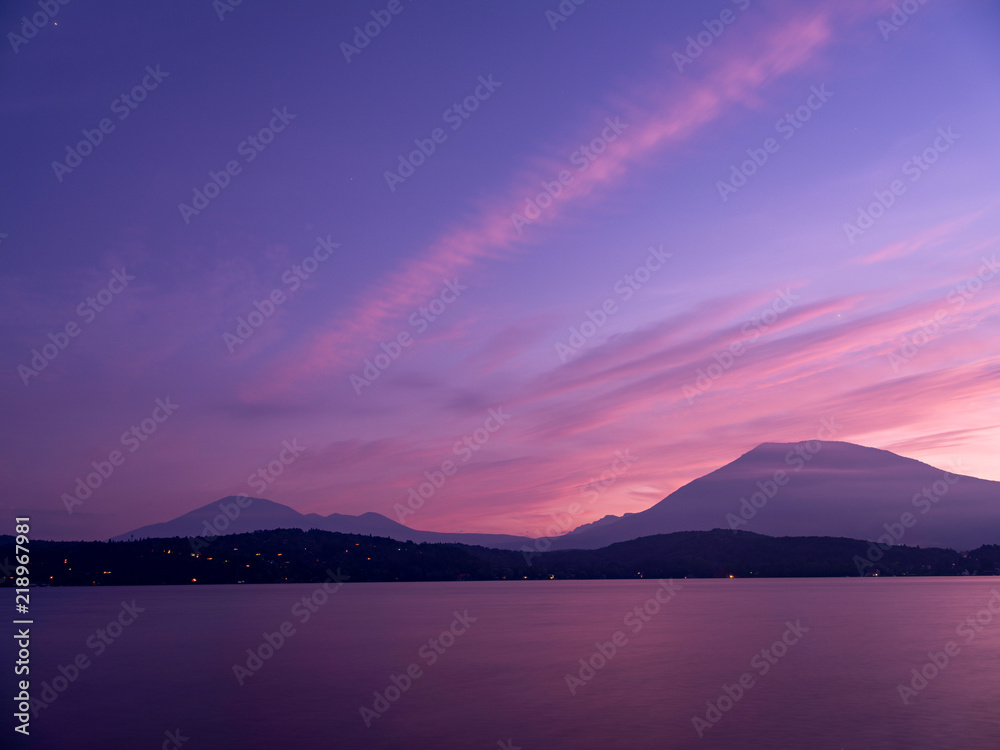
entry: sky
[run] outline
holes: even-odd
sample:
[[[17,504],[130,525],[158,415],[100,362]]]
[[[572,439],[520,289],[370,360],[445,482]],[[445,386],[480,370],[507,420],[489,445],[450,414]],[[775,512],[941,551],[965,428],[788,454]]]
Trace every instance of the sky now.
[[[636,512],[764,442],[835,437],[1000,481],[999,265],[1000,8],[987,2],[715,2],[304,2],[34,3],[15,0],[0,7],[0,112],[3,122],[0,246],[3,517],[30,514],[36,538],[99,539],[176,516],[229,495],[249,494],[317,514],[378,512],[418,529],[539,535],[557,519],[567,529],[609,514]]]

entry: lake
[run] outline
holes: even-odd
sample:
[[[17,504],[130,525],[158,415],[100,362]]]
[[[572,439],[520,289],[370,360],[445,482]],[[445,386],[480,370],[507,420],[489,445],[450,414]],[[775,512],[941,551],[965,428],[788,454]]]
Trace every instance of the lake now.
[[[298,748],[521,748],[525,750],[621,748],[763,748],[772,749],[996,748],[1000,742],[1000,615],[1000,578],[921,578],[483,582],[317,585],[55,588],[33,590],[32,693],[44,698],[43,682],[49,683],[51,704],[32,721],[32,748]],[[3,684],[12,691],[10,663],[5,656]]]

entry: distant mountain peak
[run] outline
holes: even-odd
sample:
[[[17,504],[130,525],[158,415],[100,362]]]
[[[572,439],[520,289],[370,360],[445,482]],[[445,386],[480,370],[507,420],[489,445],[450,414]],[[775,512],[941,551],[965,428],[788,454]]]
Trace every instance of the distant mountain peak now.
[[[797,442],[763,442],[730,462],[682,486],[645,511],[613,521],[589,523],[553,541],[553,549],[595,548],[648,535],[710,529],[718,527],[752,531],[774,536],[801,536],[822,535],[874,540],[886,533],[886,524],[898,524],[902,515],[909,512],[919,522],[907,528],[903,544],[970,549],[1000,540],[1000,483],[958,475],[883,449],[835,440],[805,440]]]
[[[124,541],[147,538],[206,537],[287,528],[306,530],[315,529],[335,532],[392,538],[398,541],[441,543],[455,543],[515,550],[531,544],[534,540],[524,537],[499,534],[457,534],[423,531],[412,529],[376,512],[369,511],[356,516],[333,512],[326,516],[313,513],[304,514],[286,505],[267,499],[236,495],[231,495],[193,510],[167,522],[152,524],[115,537],[112,541]]]
[[[873,540],[885,534],[886,524],[897,524],[904,513],[911,513],[919,522],[907,528],[901,544],[969,549],[1000,541],[1000,483],[957,475],[886,450],[840,441],[809,440],[790,443],[764,442],[730,462],[682,486],[645,511],[618,516],[608,515],[551,540],[553,549],[594,548],[655,534],[727,528],[776,536],[833,536]],[[535,547],[535,539],[509,535],[430,532],[410,528],[371,510],[360,515],[301,513],[281,503],[262,498],[228,496],[168,521],[143,527],[114,539],[219,535],[283,528],[313,529],[385,537],[400,541],[458,543],[512,550]]]
[[[929,464],[879,448],[844,441],[811,439],[795,442],[763,442],[734,461],[721,467],[717,472],[746,460],[772,460],[781,459],[786,464],[794,467],[802,463],[821,465],[843,465],[855,468],[872,467],[899,468],[905,466],[916,466],[929,467]]]

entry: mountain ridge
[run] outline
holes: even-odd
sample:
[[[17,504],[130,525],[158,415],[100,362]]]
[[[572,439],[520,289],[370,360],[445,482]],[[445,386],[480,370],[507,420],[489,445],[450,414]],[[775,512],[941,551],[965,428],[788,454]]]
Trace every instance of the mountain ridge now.
[[[828,535],[862,539],[877,539],[909,512],[914,522],[904,528],[905,543],[967,550],[1000,541],[1000,482],[952,473],[886,450],[842,441],[813,440],[794,443],[763,442],[733,460],[681,486],[646,510],[621,516],[608,515],[558,536],[546,538],[546,549],[594,549],[650,535],[725,527],[776,536]],[[301,513],[288,506],[266,499],[232,495],[162,523],[148,525],[111,538],[116,541],[143,538],[181,536],[202,537],[279,528],[311,529],[387,537],[401,541],[468,544],[510,550],[539,550],[540,540],[515,535],[435,532],[412,529],[371,510],[360,515]]]
[[[652,534],[720,527],[752,531],[773,536],[829,535],[875,540],[906,513],[913,515],[913,523],[905,528],[906,544],[969,549],[1000,540],[1000,482],[956,474],[886,450],[842,441],[814,441],[791,443],[764,442],[724,465],[683,485],[650,508],[596,528],[567,534],[552,540],[552,549],[591,549]]]
[[[147,525],[126,533],[111,537],[109,541],[129,541],[147,538],[198,537],[205,539],[217,536],[282,528],[292,528],[306,531],[312,529],[334,532],[377,536],[418,543],[461,543],[513,550],[534,542],[530,538],[499,534],[432,532],[412,529],[373,511],[368,511],[356,516],[336,513],[325,516],[314,513],[303,514],[290,507],[268,499],[245,496],[230,496],[200,507],[169,521]]]

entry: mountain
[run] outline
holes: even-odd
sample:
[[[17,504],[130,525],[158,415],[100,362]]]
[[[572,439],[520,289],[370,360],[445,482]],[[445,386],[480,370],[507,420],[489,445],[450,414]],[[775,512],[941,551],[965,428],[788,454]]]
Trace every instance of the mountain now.
[[[946,472],[933,466],[883,450],[837,441],[814,441],[798,443],[763,443],[732,462],[677,489],[650,509],[614,520],[606,518],[552,540],[551,549],[596,549],[614,543],[657,534],[718,528],[745,530],[773,536],[832,536],[873,540],[892,531],[894,543],[966,550],[1000,541],[1000,483]]]
[[[551,540],[551,550],[594,549],[650,535],[721,528],[748,531],[774,536],[829,536],[873,540],[892,532],[893,543],[967,550],[1000,542],[1000,483],[956,474],[883,450],[838,441],[814,441],[797,443],[763,443],[732,462],[681,487],[647,510],[618,517],[609,515]],[[535,539],[510,535],[446,533],[415,530],[374,512],[358,515],[300,513],[287,506],[264,499],[230,497],[192,511],[173,520],[144,527],[113,538],[120,540],[243,533],[278,528],[311,529],[384,537],[400,541],[468,544],[507,550],[540,549]],[[224,507],[236,518],[227,518]]]
[[[609,525],[629,516],[636,515],[633,513],[625,513],[623,516],[607,515],[597,520],[580,526],[572,530],[569,534],[578,534],[584,531],[600,528]]]
[[[325,516],[313,513],[303,514],[287,506],[266,499],[231,496],[191,511],[170,521],[145,526],[112,538],[111,541],[126,541],[151,538],[192,537],[208,537],[283,528],[307,530],[316,529],[333,532],[390,538],[399,541],[438,543],[458,543],[513,550],[532,543],[533,539],[502,534],[446,533],[414,530],[377,513],[369,512],[356,516],[335,513]]]

